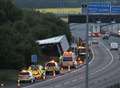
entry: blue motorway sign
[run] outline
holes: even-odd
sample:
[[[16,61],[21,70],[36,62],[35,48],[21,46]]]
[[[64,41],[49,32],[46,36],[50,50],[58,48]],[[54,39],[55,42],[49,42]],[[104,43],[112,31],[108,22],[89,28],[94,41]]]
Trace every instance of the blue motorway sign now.
[[[37,55],[33,54],[35,55],[31,55],[31,62],[33,63],[37,63]]]
[[[111,9],[111,13],[120,14],[120,6],[112,6]]]
[[[95,2],[91,2],[93,3],[88,3],[88,13],[110,13],[111,4],[109,3],[103,3]]]

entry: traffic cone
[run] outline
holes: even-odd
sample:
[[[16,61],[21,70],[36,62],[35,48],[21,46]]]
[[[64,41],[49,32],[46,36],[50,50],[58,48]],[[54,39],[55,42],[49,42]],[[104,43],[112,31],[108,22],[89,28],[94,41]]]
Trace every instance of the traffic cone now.
[[[17,88],[21,88],[20,85],[20,80],[18,80],[17,83]]]
[[[60,73],[63,74],[64,72],[64,70],[62,66],[61,69]]]
[[[63,66],[61,69],[62,73],[64,69],[63,70]]]
[[[46,79],[44,75],[43,78],[44,81]]]
[[[69,65],[68,67],[68,71],[70,71],[71,70]]]
[[[55,79],[56,75],[54,70],[53,73],[53,79]]]
[[[44,72],[43,74],[43,80],[47,79],[46,78],[46,76]]]

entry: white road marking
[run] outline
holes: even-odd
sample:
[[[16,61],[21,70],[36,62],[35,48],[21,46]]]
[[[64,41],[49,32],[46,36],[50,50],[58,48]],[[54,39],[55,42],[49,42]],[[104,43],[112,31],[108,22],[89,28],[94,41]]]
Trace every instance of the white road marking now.
[[[95,58],[95,54],[92,48],[91,47],[92,56],[93,54],[92,60],[88,63],[91,64]]]
[[[110,63],[107,64],[106,66],[96,71],[96,72],[93,73],[90,73],[90,75],[96,74],[95,73],[102,71],[107,68],[109,65],[111,65],[113,61],[113,56],[109,49],[103,43],[101,43],[105,48],[107,50],[112,58],[111,60]],[[88,63],[91,64],[94,60],[95,59],[95,54],[92,48],[91,49],[93,56],[92,60]],[[23,87],[23,88],[28,88],[39,84],[37,83],[26,87]],[[51,79],[41,82],[41,85],[42,83],[46,83],[50,81],[53,80],[53,79]],[[74,72],[77,72],[80,71],[82,69],[74,70],[74,71],[72,71],[70,73],[74,73]],[[54,80],[58,78],[64,77],[65,75],[59,76],[54,79]],[[71,83],[68,81],[63,84],[68,84]],[[83,68],[85,68],[85,66]],[[67,74],[66,74],[67,75]]]
[[[58,84],[54,87],[57,88],[61,88],[62,85],[60,84]]]
[[[95,57],[95,55],[93,49],[91,48],[92,53],[93,55],[92,60],[88,63],[90,64],[94,61]],[[77,70],[72,71],[69,73],[74,73],[79,71],[84,68],[85,68],[85,66]]]
[[[78,81],[76,80],[78,79],[74,79],[74,80],[71,81],[73,82]]]
[[[31,88],[32,86],[36,86],[40,84],[46,83],[48,82],[57,79],[57,78],[61,78],[64,77],[65,75],[62,75],[62,76],[58,76],[55,79],[49,79],[42,82],[41,82],[38,84],[38,83],[35,83],[36,84],[30,85],[30,86],[22,87],[22,88]],[[88,63],[91,64],[95,58],[95,55],[93,49],[91,48],[92,54],[93,54],[93,57],[92,60]],[[85,66],[82,68],[70,72],[70,73],[74,73],[79,71],[84,68]],[[66,75],[67,75],[67,74]]]
[[[67,81],[63,83],[65,85],[70,84],[70,81]]]
[[[111,58],[111,60],[107,65],[100,69],[92,73],[89,74],[92,75],[98,72],[102,71],[108,67],[110,65],[111,65],[114,59],[113,60],[113,56],[110,50],[102,43],[101,43],[108,52],[110,54]]]

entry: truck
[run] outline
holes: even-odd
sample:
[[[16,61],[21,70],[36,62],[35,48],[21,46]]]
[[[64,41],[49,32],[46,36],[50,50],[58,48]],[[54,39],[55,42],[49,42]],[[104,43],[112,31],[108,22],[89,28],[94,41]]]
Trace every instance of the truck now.
[[[76,59],[77,58],[75,54],[76,53],[74,53],[71,51],[65,51],[63,54],[63,56],[61,60],[61,66],[64,67],[68,67],[68,66],[72,67],[77,68],[77,64]]]
[[[65,35],[59,35],[61,36],[57,36],[45,39],[41,40],[37,40],[36,43],[38,43],[40,47],[41,52],[46,55],[49,56],[61,56],[59,55],[64,54],[62,53],[70,48],[69,43]]]

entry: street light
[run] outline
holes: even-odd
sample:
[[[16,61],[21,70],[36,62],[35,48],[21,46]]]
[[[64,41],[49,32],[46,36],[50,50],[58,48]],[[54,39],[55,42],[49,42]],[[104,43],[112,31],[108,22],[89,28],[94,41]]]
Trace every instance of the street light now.
[[[89,71],[88,66],[88,57],[89,59],[88,54],[88,44],[89,38],[88,37],[89,29],[88,31],[89,25],[88,20],[89,20],[88,16],[89,18],[88,13],[88,0],[86,0],[86,49],[87,47],[86,54],[86,83],[85,87],[88,88],[88,69]]]
[[[85,88],[88,88],[88,71],[89,69],[88,69],[88,59],[89,57],[88,57],[88,41],[89,41],[88,34],[89,33],[88,27],[89,28],[89,23],[88,23],[89,16],[88,16],[88,0],[85,1],[86,4],[82,4],[82,11],[84,13],[84,10],[85,10],[85,14],[86,14],[86,48],[87,50],[86,50],[86,72],[85,73],[86,73],[86,78],[85,78]],[[84,8],[85,8],[85,9]],[[84,10],[83,9],[84,9]]]
[[[114,21],[110,22],[112,23],[112,31],[114,34],[114,28],[113,27],[114,25],[113,24],[117,23]]]

